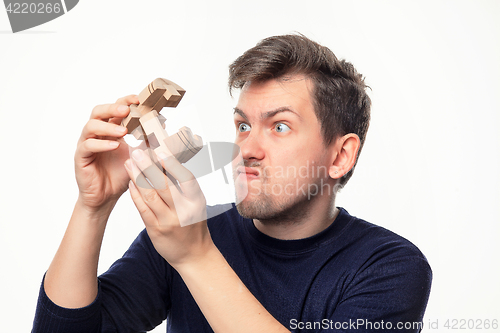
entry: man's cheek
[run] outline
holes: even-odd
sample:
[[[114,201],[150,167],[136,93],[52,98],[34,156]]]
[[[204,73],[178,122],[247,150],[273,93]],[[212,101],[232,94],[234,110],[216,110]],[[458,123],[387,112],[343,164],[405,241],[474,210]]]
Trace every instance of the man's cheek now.
[[[259,182],[255,181],[251,181],[253,182],[250,182],[250,186],[249,193],[253,194],[254,195],[258,196],[262,193],[261,186],[259,186]]]

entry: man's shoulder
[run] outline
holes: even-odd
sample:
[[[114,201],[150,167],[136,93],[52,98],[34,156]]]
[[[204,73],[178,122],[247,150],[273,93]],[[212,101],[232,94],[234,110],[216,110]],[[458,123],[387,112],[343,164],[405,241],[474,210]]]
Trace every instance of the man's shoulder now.
[[[431,270],[426,257],[414,243],[402,236],[388,229],[381,226],[353,216],[349,215],[350,220],[345,229],[341,238],[350,255],[357,264],[358,269],[371,271],[369,270],[393,266],[397,263],[400,269],[405,269],[410,270],[417,269],[421,271],[426,271],[430,276]]]
[[[343,257],[342,261],[352,263],[352,268],[357,268],[383,264],[392,261],[403,262],[403,266],[415,265],[430,268],[426,258],[417,246],[404,237],[386,228],[349,214],[344,208],[340,208],[340,213],[336,221],[326,230],[310,239],[314,243],[313,248],[322,249],[318,255],[333,258]],[[207,207],[208,218],[208,225],[212,236],[218,245],[235,246],[240,242],[245,241],[249,234],[247,230],[249,226],[245,224],[245,219],[241,217],[234,203]]]
[[[352,236],[355,239],[359,242],[359,245],[367,248],[371,248],[375,251],[379,250],[390,249],[395,252],[399,252],[414,256],[425,258],[423,254],[415,244],[406,238],[386,228],[359,218],[352,216],[352,220],[351,227],[348,231]]]
[[[331,255],[322,267],[319,281],[326,281],[320,286],[330,294],[332,299],[338,301],[336,311],[359,309],[361,304],[383,314],[387,320],[396,321],[402,313],[406,315],[413,312],[418,319],[422,314],[414,312],[424,308],[430,292],[432,277],[432,270],[426,258],[416,245],[400,235],[381,226],[350,215],[343,209],[344,216],[347,220],[341,234],[324,250]],[[328,283],[333,284],[333,288],[328,289]]]
[[[354,245],[359,249],[356,253],[364,250],[370,252],[386,251],[390,249],[391,252],[405,253],[408,255],[425,258],[421,251],[411,241],[388,229],[376,224],[349,214],[344,208],[340,208],[340,214],[335,222],[316,239],[321,243],[329,243],[334,246],[350,246]],[[238,212],[234,203],[212,206],[207,206],[208,224],[211,231],[222,231],[226,229],[231,229],[237,231],[244,227],[244,220]]]

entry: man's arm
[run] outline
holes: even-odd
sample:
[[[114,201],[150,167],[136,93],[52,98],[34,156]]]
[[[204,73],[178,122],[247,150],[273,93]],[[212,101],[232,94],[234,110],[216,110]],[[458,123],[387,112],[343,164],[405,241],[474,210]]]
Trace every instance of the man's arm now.
[[[102,241],[107,220],[112,207],[108,207],[108,211],[90,212],[80,200],[78,200],[60,246],[46,274],[44,282],[44,288],[47,295],[53,302],[62,307],[71,308],[80,308],[91,304],[97,296],[97,271],[99,255]]]
[[[119,259],[103,274],[98,277],[98,291],[96,299],[89,305],[81,308],[66,308],[57,306],[46,294],[42,283],[33,328],[33,333],[63,333],[70,332],[74,333],[105,332],[139,332],[148,331],[160,324],[166,317],[171,305],[170,289],[173,270],[157,252],[151,242],[146,232],[142,231],[123,256]]]
[[[132,180],[129,185],[131,195],[145,224],[149,236],[157,251],[179,273],[213,330],[217,332],[289,332],[260,303],[245,286],[223,257],[212,241],[207,227],[205,199],[194,176],[172,156],[159,156],[164,169],[180,183],[175,184],[153,165],[147,154],[137,149],[133,154],[134,162],[127,160],[126,167]],[[136,186],[136,180],[145,175],[152,183],[155,189]]]
[[[129,178],[123,164],[129,156],[129,149],[122,138],[126,131],[118,125],[128,112],[128,105],[138,103],[137,96],[129,96],[118,100],[115,104],[97,106],[93,111],[89,121],[84,128],[75,155],[75,171],[80,193],[67,229],[60,246],[45,276],[40,292],[33,328],[33,332],[62,332],[139,331],[149,330],[159,324],[166,316],[169,298],[167,278],[170,274],[163,258],[159,256],[145,232],[141,233],[124,256],[120,259],[104,274],[97,279],[97,268],[101,243],[108,218],[117,200],[126,189]]]
[[[246,287],[229,265],[215,246],[210,246],[203,257],[196,261],[177,266],[176,268],[212,328],[216,332],[290,332],[277,321],[260,303]]]
[[[102,105],[95,107],[88,122],[85,126],[80,137],[75,154],[75,174],[79,189],[79,196],[62,242],[46,274],[45,283],[45,290],[48,296],[58,305],[70,308],[79,308],[90,304],[95,298],[97,294],[97,268],[100,249],[107,220],[117,200],[126,189],[127,175],[122,166],[128,155],[128,147],[122,138],[126,133],[126,129],[118,125],[120,120],[128,114],[130,104],[139,102],[136,96],[129,96],[118,100],[115,104]]]

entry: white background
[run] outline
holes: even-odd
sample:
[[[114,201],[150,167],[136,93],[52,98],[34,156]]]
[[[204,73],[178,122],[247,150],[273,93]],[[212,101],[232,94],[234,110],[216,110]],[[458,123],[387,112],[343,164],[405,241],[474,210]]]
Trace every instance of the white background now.
[[[0,332],[28,332],[31,328],[40,282],[60,242],[77,196],[73,170],[73,155],[80,132],[95,105],[111,102],[121,96],[139,92],[156,77],[165,77],[181,85],[188,91],[180,106],[169,119],[189,115],[183,124],[199,130],[206,141],[233,141],[232,109],[236,102],[229,97],[226,86],[228,64],[264,37],[297,31],[329,47],[340,57],[349,60],[367,79],[373,104],[370,130],[354,176],[338,198],[338,203],[352,214],[395,231],[415,243],[426,255],[433,269],[434,280],[424,322],[438,320],[442,329],[446,319],[500,319],[500,267],[499,263],[500,181],[500,116],[500,2],[496,1],[240,1],[108,1],[84,0],[67,14],[53,21],[22,33],[12,35],[5,10],[0,10],[0,89],[1,141],[0,244],[1,248],[0,301]],[[105,237],[99,269],[103,273],[124,251],[144,226],[126,192],[111,217]],[[166,331],[163,325],[153,332]]]

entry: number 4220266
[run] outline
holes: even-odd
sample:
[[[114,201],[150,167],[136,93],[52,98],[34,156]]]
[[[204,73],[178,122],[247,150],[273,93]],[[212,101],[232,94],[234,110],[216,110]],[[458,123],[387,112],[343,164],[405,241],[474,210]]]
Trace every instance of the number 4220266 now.
[[[470,329],[481,330],[479,329],[487,330],[491,329],[495,330],[499,327],[497,319],[490,320],[488,319],[448,319],[443,326],[447,329]]]
[[[7,7],[6,6],[6,11],[10,14],[37,14],[35,13],[44,14],[59,13],[63,10],[60,2],[53,3],[9,3]]]

